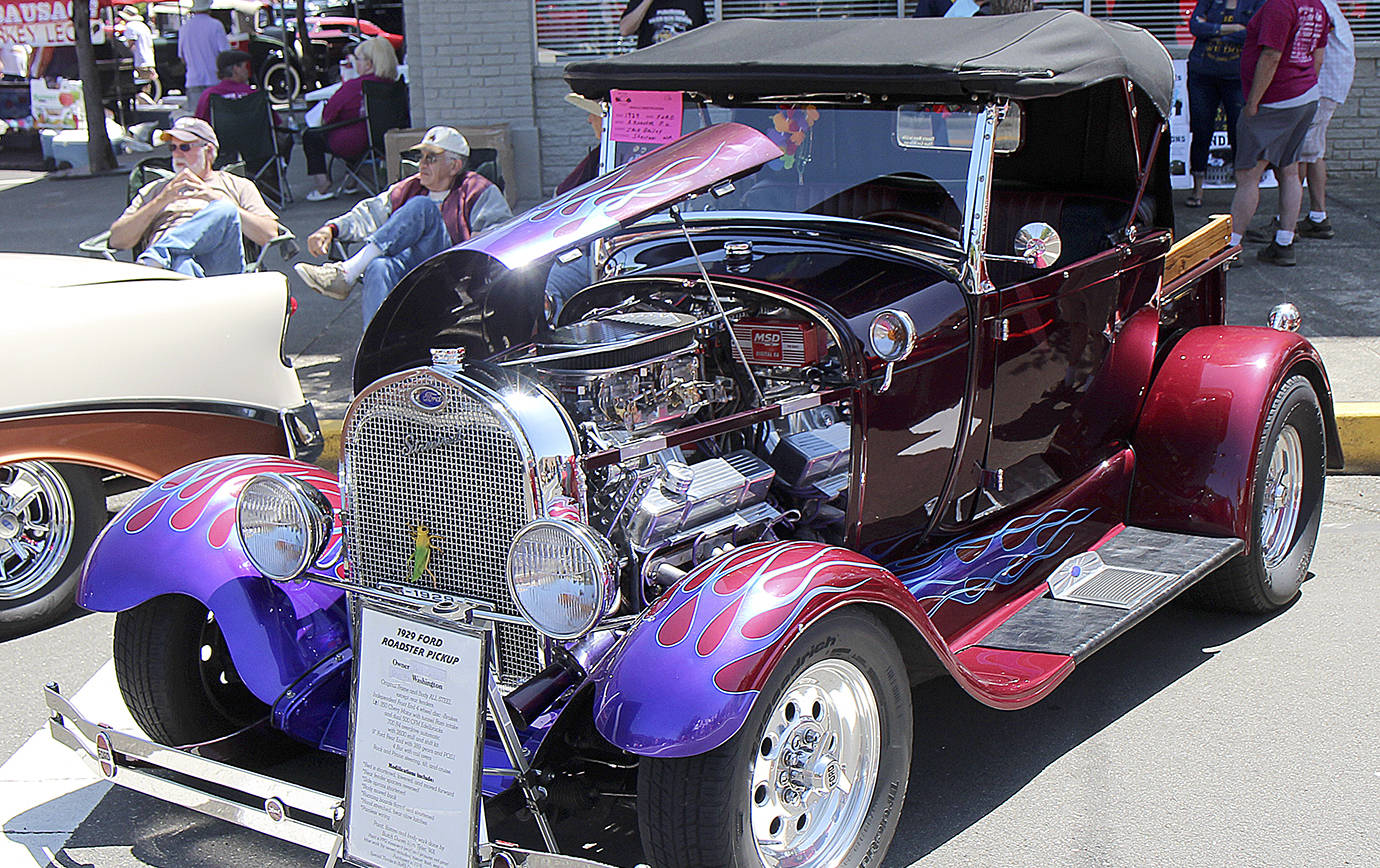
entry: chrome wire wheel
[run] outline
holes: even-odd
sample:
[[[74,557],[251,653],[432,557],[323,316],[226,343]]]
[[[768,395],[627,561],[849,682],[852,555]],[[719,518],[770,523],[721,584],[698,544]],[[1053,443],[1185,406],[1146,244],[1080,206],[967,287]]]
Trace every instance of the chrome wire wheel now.
[[[877,764],[881,753],[881,724],[877,698],[866,675],[852,663],[838,658],[819,661],[805,670],[785,689],[764,722],[751,767],[749,819],[758,855],[764,865],[821,868],[839,865],[857,839],[872,800],[878,776]]]
[[[33,593],[51,581],[65,563],[72,548],[75,510],[72,495],[62,476],[50,464],[34,461],[0,466],[0,601],[19,600]]]
[[[1305,478],[1303,445],[1297,429],[1291,425],[1285,425],[1280,431],[1270,458],[1261,505],[1261,525],[1260,542],[1263,560],[1267,569],[1273,569],[1283,562],[1291,550],[1301,512]]]

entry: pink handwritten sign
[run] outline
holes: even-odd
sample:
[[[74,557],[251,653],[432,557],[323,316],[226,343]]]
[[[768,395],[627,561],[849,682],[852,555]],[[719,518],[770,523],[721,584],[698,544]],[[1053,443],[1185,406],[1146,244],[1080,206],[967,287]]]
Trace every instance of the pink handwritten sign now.
[[[678,91],[647,91],[611,90],[610,95],[610,138],[616,142],[662,144],[676,140],[681,135],[683,94]]]

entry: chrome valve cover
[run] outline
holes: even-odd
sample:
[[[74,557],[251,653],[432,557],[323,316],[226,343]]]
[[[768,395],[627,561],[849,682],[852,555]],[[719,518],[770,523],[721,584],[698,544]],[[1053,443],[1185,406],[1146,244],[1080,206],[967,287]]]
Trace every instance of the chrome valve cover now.
[[[584,493],[569,423],[548,393],[516,382],[483,382],[456,372],[424,368],[385,378],[365,389],[354,402],[343,425],[341,478],[346,518],[346,543],[353,584],[428,598],[439,593],[479,602],[506,616],[519,614],[506,585],[506,559],[515,534],[539,514],[584,518]],[[544,665],[544,641],[530,625],[505,624],[498,627],[498,669],[500,683],[511,687],[535,675]]]

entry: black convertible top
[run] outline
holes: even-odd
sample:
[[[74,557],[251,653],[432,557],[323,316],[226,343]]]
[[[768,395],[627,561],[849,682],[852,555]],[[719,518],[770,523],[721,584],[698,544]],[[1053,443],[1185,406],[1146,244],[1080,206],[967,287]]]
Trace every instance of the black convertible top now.
[[[1150,33],[1129,24],[1093,19],[1077,11],[1046,10],[1024,14],[962,18],[795,20],[738,19],[716,22],[631,54],[570,63],[564,74],[573,91],[592,99],[606,98],[610,89],[678,90],[702,93],[717,99],[836,93],[858,93],[895,98],[962,99],[973,95],[1018,98],[1055,96],[1112,79],[1125,78],[1137,85],[1166,116],[1172,96],[1172,69],[1168,53]]]

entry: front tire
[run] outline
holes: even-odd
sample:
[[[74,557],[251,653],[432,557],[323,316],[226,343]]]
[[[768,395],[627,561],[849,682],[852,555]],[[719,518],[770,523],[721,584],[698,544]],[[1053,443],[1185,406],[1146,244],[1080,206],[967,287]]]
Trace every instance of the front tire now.
[[[136,722],[154,741],[173,746],[197,745],[233,733],[266,718],[269,710],[239,679],[215,617],[199,601],[178,594],[153,598],[136,607],[117,614],[114,631],[114,666],[121,693]]]
[[[1251,549],[1193,588],[1192,598],[1208,607],[1261,615],[1283,608],[1297,596],[1306,577],[1319,530],[1325,483],[1325,439],[1323,415],[1312,384],[1303,376],[1290,377],[1274,397],[1257,450],[1255,482],[1252,491]]]
[[[791,865],[809,868],[877,865],[891,843],[905,794],[911,759],[912,723],[909,683],[899,650],[882,623],[862,611],[842,611],[829,615],[800,635],[771,675],[740,730],[720,748],[695,757],[669,759],[643,758],[638,774],[638,811],[641,839],[649,862],[661,868],[698,868],[709,865],[738,867]]]
[[[0,637],[46,626],[72,607],[83,558],[108,517],[101,475],[96,470],[78,465],[31,461],[0,466]]]

